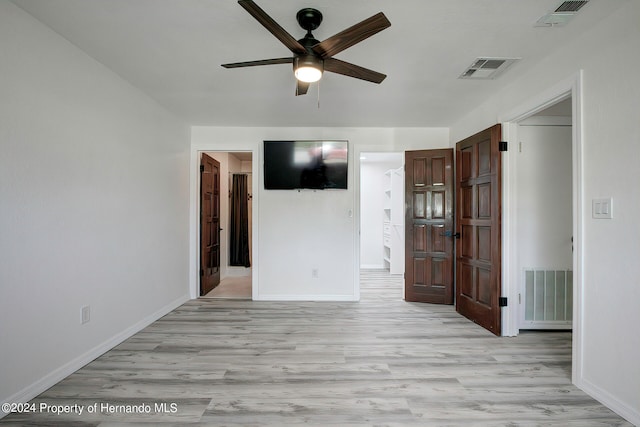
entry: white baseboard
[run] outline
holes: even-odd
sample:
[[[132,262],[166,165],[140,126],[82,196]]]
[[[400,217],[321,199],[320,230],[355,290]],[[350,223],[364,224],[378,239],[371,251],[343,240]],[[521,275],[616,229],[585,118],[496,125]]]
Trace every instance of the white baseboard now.
[[[582,378],[577,386],[592,397],[634,425],[640,426],[640,408],[634,408],[623,402],[622,402],[608,392],[588,381]]]
[[[4,400],[0,403],[16,403],[27,402],[37,396],[106,352],[113,348],[173,310],[191,299],[188,295],[183,295],[140,321],[78,357],[51,372],[44,377]],[[7,415],[0,411],[0,419]]]
[[[385,268],[386,267],[382,264],[361,264],[360,267],[360,269],[377,269],[384,270]]]
[[[338,302],[354,302],[359,300],[353,295],[278,295],[265,295],[261,294],[258,300],[254,298],[255,301],[315,301]]]

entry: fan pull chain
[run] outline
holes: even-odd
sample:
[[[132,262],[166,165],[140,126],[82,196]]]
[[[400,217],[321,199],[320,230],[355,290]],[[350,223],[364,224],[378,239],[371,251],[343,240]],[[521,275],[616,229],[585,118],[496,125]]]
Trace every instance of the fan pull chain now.
[[[318,81],[317,88],[317,108],[320,109],[320,81]]]

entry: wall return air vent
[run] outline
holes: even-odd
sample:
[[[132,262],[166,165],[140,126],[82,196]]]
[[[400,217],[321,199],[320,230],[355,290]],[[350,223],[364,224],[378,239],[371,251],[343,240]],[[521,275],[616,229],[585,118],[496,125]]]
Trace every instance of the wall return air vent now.
[[[478,58],[458,77],[461,79],[495,79],[520,58],[496,58],[484,57],[482,58]]]

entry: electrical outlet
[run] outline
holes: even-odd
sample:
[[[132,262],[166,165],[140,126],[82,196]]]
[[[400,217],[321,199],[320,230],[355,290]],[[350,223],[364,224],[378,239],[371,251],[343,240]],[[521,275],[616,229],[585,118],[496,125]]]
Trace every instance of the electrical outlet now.
[[[315,269],[312,269],[311,273],[311,277],[314,278],[319,278],[319,270],[317,268],[313,268]]]
[[[81,324],[85,324],[89,322],[90,320],[90,306],[83,306],[81,309]]]

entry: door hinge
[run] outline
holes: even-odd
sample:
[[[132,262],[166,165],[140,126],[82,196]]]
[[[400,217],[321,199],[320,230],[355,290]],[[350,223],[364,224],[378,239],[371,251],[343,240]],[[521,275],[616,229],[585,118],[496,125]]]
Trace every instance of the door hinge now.
[[[506,297],[499,297],[499,307],[504,307],[508,306],[508,298]]]
[[[200,165],[200,172],[204,172],[205,171],[205,167],[204,165]]]
[[[504,152],[508,151],[508,145],[507,141],[500,141],[499,144],[499,150],[500,152]]]

